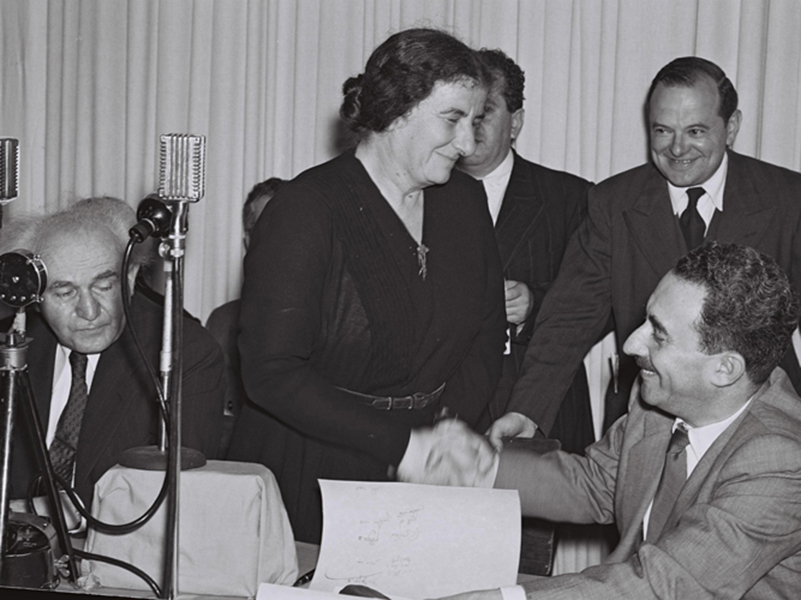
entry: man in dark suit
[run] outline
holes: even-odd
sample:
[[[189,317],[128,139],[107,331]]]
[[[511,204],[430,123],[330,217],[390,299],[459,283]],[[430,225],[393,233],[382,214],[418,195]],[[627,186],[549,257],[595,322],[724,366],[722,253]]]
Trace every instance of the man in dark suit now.
[[[520,491],[522,512],[558,521],[616,523],[621,542],[605,563],[577,573],[523,583],[525,597],[519,588],[465,594],[472,600],[492,600],[501,598],[623,600],[706,598],[733,599],[785,599],[798,597],[801,567],[801,465],[801,401],[779,364],[798,324],[799,299],[775,261],[747,246],[711,242],[683,257],[660,282],[648,301],[645,320],[630,336],[623,347],[642,368],[627,412],[583,457],[558,451],[536,455],[513,443],[504,448],[483,484]]]
[[[220,345],[224,354],[226,375],[225,408],[221,441],[218,455],[225,457],[234,424],[247,398],[240,372],[240,358],[237,342],[239,317],[241,301],[237,298],[215,308],[208,317],[206,327]],[[272,177],[253,186],[246,198],[242,209],[243,231],[243,244],[246,252],[249,246],[251,232],[264,208],[283,182],[280,178]]]
[[[484,183],[503,266],[506,288],[506,310],[509,337],[501,378],[489,407],[486,426],[504,414],[521,366],[543,298],[557,274],[569,239],[585,215],[589,182],[568,173],[549,169],[523,159],[512,148],[524,124],[524,73],[517,64],[502,51],[482,49],[479,53],[493,76],[493,84],[488,95],[483,118],[475,130],[476,150],[472,155],[460,159],[456,166]],[[595,440],[586,375],[582,364],[576,372],[552,427],[544,432],[561,442],[563,450],[579,452]]]
[[[701,239],[748,244],[773,257],[799,287],[801,281],[801,174],[737,154],[731,150],[741,123],[735,88],[717,65],[699,57],[678,58],[662,68],[652,82],[647,101],[652,162],[605,180],[590,190],[588,216],[569,243],[563,266],[542,307],[506,415],[492,425],[491,437],[496,444],[501,435],[532,435],[538,425],[548,431],[575,372],[588,350],[597,342],[612,314],[614,321],[618,346],[624,342],[642,320],[648,295],[674,262]],[[606,401],[606,427],[625,412],[627,396],[638,371],[635,361],[621,354],[619,370],[614,380],[616,392]],[[791,346],[782,365],[798,389],[801,374]]]
[[[27,334],[32,340],[26,355],[32,391],[43,426],[54,470],[73,486],[86,505],[91,503],[94,484],[106,470],[117,463],[124,449],[157,444],[159,427],[156,391],[133,341],[130,328],[135,327],[149,361],[157,366],[161,346],[162,308],[139,294],[132,295],[132,323],[126,323],[122,302],[121,278],[126,276],[131,287],[145,255],[138,245],[128,273],[120,272],[129,229],[136,222],[133,210],[122,201],[110,198],[89,198],[57,213],[12,223],[2,233],[2,251],[23,248],[41,256],[47,271],[47,285],[37,310],[28,309]],[[224,382],[222,353],[214,339],[194,320],[184,317],[184,337],[182,409],[182,445],[203,452],[207,458],[215,458],[220,434]],[[26,497],[32,477],[39,471],[32,438],[22,418],[14,433],[12,456],[12,497]],[[66,427],[71,419],[78,427]]]

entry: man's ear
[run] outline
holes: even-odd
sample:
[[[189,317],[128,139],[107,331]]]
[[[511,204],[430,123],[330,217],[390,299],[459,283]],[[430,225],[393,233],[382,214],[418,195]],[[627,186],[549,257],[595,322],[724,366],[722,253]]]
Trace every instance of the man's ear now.
[[[728,147],[733,147],[736,138],[739,131],[742,116],[741,112],[738,108],[732,115],[726,125],[727,138],[726,142]]]
[[[712,376],[712,383],[718,387],[726,387],[732,385],[738,381],[746,374],[746,363],[744,357],[740,354],[736,352],[723,352],[716,357],[715,366]]]
[[[512,141],[516,140],[520,133],[524,124],[524,108],[520,108],[512,114],[511,137]]]

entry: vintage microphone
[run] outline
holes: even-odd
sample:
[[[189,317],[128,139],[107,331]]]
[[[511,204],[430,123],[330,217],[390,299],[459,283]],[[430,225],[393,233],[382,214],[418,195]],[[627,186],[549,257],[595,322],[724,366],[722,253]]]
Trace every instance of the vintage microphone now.
[[[18,192],[19,168],[19,141],[15,138],[0,138],[0,227],[2,227],[2,206],[16,199]]]
[[[25,250],[17,250],[0,255],[0,301],[17,310],[11,330],[0,335],[0,404],[2,408],[2,421],[0,425],[0,582],[36,581],[40,585],[50,584],[54,576],[51,557],[32,541],[20,545],[28,547],[20,554],[9,554],[11,540],[18,542],[31,531],[15,533],[11,526],[9,505],[11,486],[10,468],[13,437],[19,402],[28,414],[28,421],[34,441],[36,456],[44,472],[44,482],[52,520],[60,545],[60,551],[67,554],[70,581],[75,582],[78,576],[77,561],[71,545],[62,506],[57,494],[54,475],[47,451],[44,431],[33,400],[27,369],[27,350],[30,340],[26,335],[26,307],[41,301],[47,282],[45,265],[40,258]],[[14,138],[0,138],[0,225],[2,221],[2,206],[17,198],[19,175],[19,141]]]
[[[170,389],[170,418],[168,471],[172,476],[168,498],[167,535],[163,592],[165,598],[175,598],[178,588],[178,514],[180,487],[181,427],[181,411],[183,344],[183,273],[189,202],[197,202],[203,197],[205,190],[205,136],[169,134],[161,136],[159,197],[170,203],[173,208],[172,230],[166,240],[167,244],[165,255],[165,307],[164,338],[161,364],[162,376],[165,381],[165,389]],[[205,459],[198,451],[195,459],[201,462],[195,466],[205,465]],[[172,354],[167,357],[168,345],[172,348]],[[168,341],[168,331],[173,336]]]
[[[145,198],[138,211],[139,222],[130,235],[143,238],[150,234],[163,237],[158,251],[164,260],[165,275],[163,337],[160,358],[160,378],[169,408],[169,431],[165,434],[163,422],[159,446],[133,449],[125,454],[121,462],[124,466],[143,469],[165,469],[165,453],[169,489],[167,500],[167,528],[163,592],[163,598],[174,598],[177,592],[178,572],[178,512],[180,488],[180,470],[203,466],[207,460],[199,451],[181,447],[181,416],[183,341],[183,262],[185,251],[189,203],[199,201],[205,193],[205,137],[185,134],[165,134],[160,137],[160,159],[158,200]],[[165,214],[160,205],[161,201],[168,206],[171,216],[168,231],[164,232]]]

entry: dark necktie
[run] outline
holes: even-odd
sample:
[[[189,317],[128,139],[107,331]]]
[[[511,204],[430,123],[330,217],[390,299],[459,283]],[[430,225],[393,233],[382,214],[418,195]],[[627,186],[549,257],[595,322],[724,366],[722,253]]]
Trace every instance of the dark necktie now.
[[[697,209],[697,204],[698,200],[705,192],[704,188],[698,187],[687,189],[688,204],[685,210],[680,217],[680,224],[686,243],[689,252],[702,245],[706,226],[702,218]]]
[[[72,351],[69,358],[72,369],[72,378],[68,401],[58,421],[55,437],[49,451],[52,464],[55,474],[63,478],[67,483],[71,482],[83,416],[88,396],[88,390],[86,379],[87,355]]]
[[[683,423],[679,423],[672,435],[666,455],[665,463],[661,478],[655,496],[649,520],[648,530],[646,539],[653,542],[660,534],[687,478],[686,457],[686,448],[689,443],[689,439],[686,427]]]

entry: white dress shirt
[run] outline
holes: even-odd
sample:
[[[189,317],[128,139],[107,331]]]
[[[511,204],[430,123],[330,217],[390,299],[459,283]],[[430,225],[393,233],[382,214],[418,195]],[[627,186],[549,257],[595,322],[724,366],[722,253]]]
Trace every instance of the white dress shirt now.
[[[496,223],[502,204],[505,193],[509,183],[514,163],[514,157],[511,148],[502,162],[491,172],[485,176],[479,179],[483,183],[488,199],[488,206],[492,219],[493,224]]]
[[[687,207],[688,203],[687,191],[689,188],[702,187],[705,192],[698,200],[697,209],[706,226],[705,231],[705,236],[715,211],[723,211],[723,197],[728,164],[728,155],[724,154],[723,160],[713,175],[703,184],[680,188],[668,182],[669,193],[674,214],[679,217]]]
[[[58,344],[56,348],[53,375],[53,384],[46,436],[46,443],[49,448],[55,436],[59,419],[68,401],[71,384],[72,370],[69,359],[70,349]],[[87,382],[87,390],[91,390],[91,386],[100,356],[100,353],[88,355],[86,378]]]

